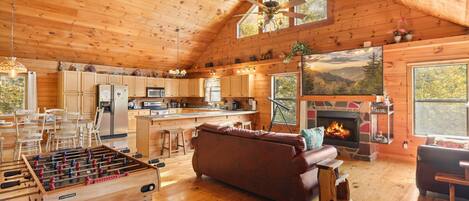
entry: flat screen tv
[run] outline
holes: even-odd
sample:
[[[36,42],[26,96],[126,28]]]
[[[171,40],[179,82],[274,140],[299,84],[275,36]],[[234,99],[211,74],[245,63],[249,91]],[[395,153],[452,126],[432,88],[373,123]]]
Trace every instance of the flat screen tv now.
[[[370,47],[364,48],[334,52],[322,54],[318,54],[303,56],[302,61],[302,96],[315,95],[383,95],[383,70],[382,47]]]

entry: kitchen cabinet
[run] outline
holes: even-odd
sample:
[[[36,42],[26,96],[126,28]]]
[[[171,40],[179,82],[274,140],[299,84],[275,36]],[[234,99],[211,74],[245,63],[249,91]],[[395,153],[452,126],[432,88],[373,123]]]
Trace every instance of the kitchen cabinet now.
[[[165,83],[164,78],[147,78],[147,87],[163,88],[165,87]]]
[[[130,97],[134,97],[136,96],[135,91],[135,87],[136,81],[135,83],[136,77],[134,76],[122,76],[122,84],[127,86],[128,88],[128,96]]]
[[[205,95],[205,85],[204,80],[203,78],[200,78],[196,79],[189,79],[189,97],[204,97]]]
[[[135,96],[133,97],[146,97],[146,91],[147,81],[146,77],[135,77],[135,81],[134,90]]]
[[[222,77],[220,81],[221,89],[221,96],[224,97],[253,97],[254,95],[254,83],[255,79],[254,75],[236,75],[232,76],[228,76]]]
[[[108,79],[108,83],[111,84],[118,85],[122,85],[123,83],[123,76],[121,75],[109,75]]]
[[[230,82],[231,89],[230,87],[231,93],[231,97],[242,97],[241,89],[242,87],[242,81],[241,76],[230,76],[230,78],[231,84]]]
[[[150,115],[150,110],[148,109],[138,109],[134,110],[128,110],[128,132],[136,132],[136,117],[139,116],[146,116]]]
[[[96,93],[96,73],[92,72],[81,72],[81,91],[79,92],[86,93]]]
[[[179,97],[179,79],[165,79],[165,97]]]
[[[107,74],[96,74],[96,84],[98,85],[105,84],[109,84],[109,75]]]
[[[96,111],[96,94],[94,93],[85,93],[81,95],[81,113],[84,119],[93,119]]]
[[[221,96],[224,97],[231,97],[231,80],[230,76],[220,77],[220,84]]]
[[[179,82],[179,92],[178,97],[189,97],[189,79],[180,79]]]
[[[79,93],[81,89],[80,80],[81,82],[81,76],[80,78],[81,72],[75,71],[61,71],[59,74],[59,88],[61,88],[61,91],[68,93]]]
[[[81,102],[81,94],[79,93],[63,93],[61,99],[62,99],[59,104],[59,105],[60,108],[64,108],[67,112],[81,112],[80,104]]]
[[[249,74],[247,75],[241,75],[241,97],[254,97],[254,87],[255,89],[254,82],[255,78],[254,75]]]

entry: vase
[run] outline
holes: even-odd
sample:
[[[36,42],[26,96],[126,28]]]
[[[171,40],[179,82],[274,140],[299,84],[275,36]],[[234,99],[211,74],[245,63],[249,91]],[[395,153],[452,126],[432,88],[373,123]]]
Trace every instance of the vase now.
[[[399,43],[401,41],[402,37],[403,36],[397,35],[399,36],[394,36],[394,39],[396,43]]]
[[[413,37],[413,34],[406,34],[405,37],[406,41],[411,41]]]

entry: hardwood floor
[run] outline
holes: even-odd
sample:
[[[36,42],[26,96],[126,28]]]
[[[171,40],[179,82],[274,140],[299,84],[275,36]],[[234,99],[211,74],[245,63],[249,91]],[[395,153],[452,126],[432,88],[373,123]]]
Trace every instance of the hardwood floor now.
[[[420,197],[415,184],[415,163],[407,161],[403,161],[391,158],[383,158],[383,157],[374,162],[370,162],[351,160],[345,160],[341,170],[350,174],[349,180],[350,184],[352,201],[441,201],[448,200],[448,196],[433,193],[429,193],[426,197]],[[183,200],[200,201],[262,201],[267,199],[263,198],[229,185],[220,182],[205,176],[198,180],[192,168],[192,152],[186,155],[178,154],[171,158],[161,159],[166,163],[166,167],[161,169],[162,187],[160,191],[154,194],[154,200],[160,200],[164,201],[168,200],[175,201]],[[133,153],[135,150],[135,134],[130,134],[128,138],[124,139],[106,140],[105,144],[118,147],[129,147]],[[7,159],[10,158],[11,150],[5,152]],[[314,201],[318,201],[317,197]],[[464,199],[456,199],[461,201]]]

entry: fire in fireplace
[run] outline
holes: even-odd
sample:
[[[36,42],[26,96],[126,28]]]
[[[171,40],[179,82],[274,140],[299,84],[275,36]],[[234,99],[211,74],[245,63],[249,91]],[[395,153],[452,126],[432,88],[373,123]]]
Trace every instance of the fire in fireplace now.
[[[351,137],[351,131],[345,128],[344,127],[342,123],[336,121],[332,121],[329,125],[325,130],[325,136],[328,137],[336,139],[346,140]]]
[[[359,146],[359,133],[360,117],[358,112],[331,111],[318,111],[317,118],[317,127],[325,127],[324,140],[324,144],[343,146],[347,147],[356,148]]]

